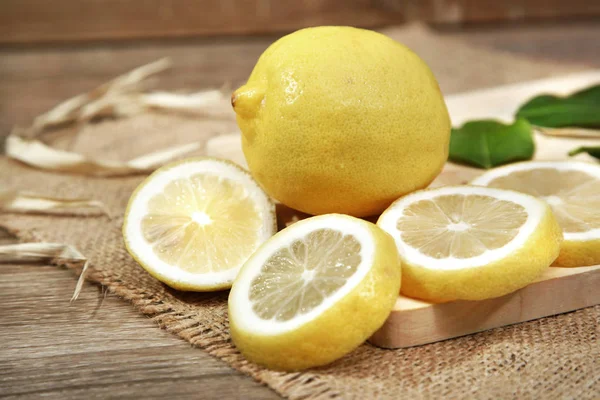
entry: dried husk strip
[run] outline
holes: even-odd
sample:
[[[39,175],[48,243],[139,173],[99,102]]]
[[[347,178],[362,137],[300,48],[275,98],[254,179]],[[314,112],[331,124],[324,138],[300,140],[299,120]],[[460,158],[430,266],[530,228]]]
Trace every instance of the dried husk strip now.
[[[140,92],[142,82],[151,76],[166,70],[171,67],[171,62],[167,57],[139,67],[123,75],[119,76],[87,93],[81,94],[67,100],[61,103],[49,111],[35,118],[34,122],[32,127],[34,131],[40,131],[47,128],[80,120],[84,114],[88,118],[95,115],[102,115],[85,110],[86,106],[92,105],[103,98],[118,97],[119,94]],[[94,109],[101,109],[101,107],[93,106]]]
[[[58,260],[68,262],[84,262],[88,260],[77,250],[71,246],[57,243],[19,243],[0,246],[0,263],[14,263],[18,262],[27,263],[53,262]]]
[[[536,125],[535,129],[541,133],[547,136],[561,137],[572,138],[591,138],[600,139],[600,130],[595,129],[575,128],[557,128],[537,127]]]
[[[162,59],[137,68],[102,85],[87,93],[68,99],[46,113],[36,118],[32,126],[27,129],[15,128],[6,140],[6,154],[10,157],[40,169],[96,176],[123,176],[150,172],[165,163],[184,154],[202,148],[203,143],[193,143],[172,147],[155,152],[124,162],[120,162],[90,158],[78,153],[53,148],[38,138],[49,129],[62,125],[77,123],[82,124],[94,119],[107,117],[118,118],[154,111],[183,114],[194,117],[211,118],[230,118],[233,114],[230,105],[230,100],[223,90],[210,90],[187,94],[164,92],[144,92],[148,78],[171,67],[169,59]]]
[[[11,212],[35,212],[40,213],[52,211],[71,211],[79,209],[85,209],[94,210],[98,213],[109,215],[105,205],[100,201],[88,199],[71,199],[52,197],[42,195],[34,193],[18,191],[0,191],[0,211]]]
[[[78,281],[73,295],[71,301],[76,300],[80,293],[84,283],[89,263],[86,257],[73,247],[68,245],[57,243],[20,243],[18,244],[0,245],[0,263],[31,263],[54,264],[63,265],[68,264],[83,263],[83,267],[82,272]]]
[[[32,166],[47,170],[95,176],[120,176],[152,172],[153,170],[172,159],[203,147],[203,143],[192,143],[174,147],[144,155],[126,162],[120,162],[88,158],[78,153],[55,149],[38,140],[25,138],[14,134],[8,137],[6,143],[6,155]]]
[[[234,114],[231,105],[231,100],[224,89],[202,91],[186,94],[182,94],[158,91],[140,95],[138,101],[144,106],[144,111],[155,110],[186,115],[194,117],[221,118],[233,118]]]

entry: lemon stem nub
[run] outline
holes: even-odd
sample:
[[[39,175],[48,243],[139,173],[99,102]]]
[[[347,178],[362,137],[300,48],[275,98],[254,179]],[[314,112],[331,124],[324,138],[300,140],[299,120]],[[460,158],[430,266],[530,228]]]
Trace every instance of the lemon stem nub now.
[[[239,117],[246,118],[254,118],[258,111],[265,96],[264,90],[256,88],[252,88],[245,85],[236,90],[232,95],[231,102],[235,112]]]

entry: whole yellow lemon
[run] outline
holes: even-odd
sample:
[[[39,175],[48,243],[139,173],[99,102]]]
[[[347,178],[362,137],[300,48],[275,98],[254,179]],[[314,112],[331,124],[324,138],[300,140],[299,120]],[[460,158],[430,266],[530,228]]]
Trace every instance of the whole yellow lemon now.
[[[435,78],[425,63],[407,47],[379,33],[350,27],[317,27],[300,30],[278,40],[261,55],[246,84],[233,93],[232,102],[242,134],[243,151],[252,174],[269,195],[290,207],[310,214],[341,213],[357,216],[367,216],[380,213],[400,196],[427,186],[439,173],[447,159],[451,126],[446,106]]]

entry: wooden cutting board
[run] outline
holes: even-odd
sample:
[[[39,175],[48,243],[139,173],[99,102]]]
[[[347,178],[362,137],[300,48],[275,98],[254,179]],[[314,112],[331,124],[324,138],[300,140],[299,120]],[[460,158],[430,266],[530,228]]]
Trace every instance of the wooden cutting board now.
[[[389,348],[402,348],[425,344],[504,326],[571,311],[590,306],[600,304],[600,265],[588,267],[572,268],[551,268],[537,281],[522,289],[502,297],[480,301],[457,301],[439,304],[434,304],[402,296],[398,298],[390,315],[385,323],[369,340],[374,345]]]
[[[386,322],[369,340],[374,345],[389,348],[399,348],[420,345],[579,309],[600,303],[600,265],[576,268],[551,268],[535,282],[520,290],[502,297],[480,301],[458,301],[436,304],[400,296]],[[448,96],[446,100],[454,126],[459,126],[466,121],[474,119],[492,118],[510,122],[518,106],[531,97],[543,93],[566,94],[587,86],[600,83],[600,69],[567,76],[511,85]],[[568,151],[579,146],[600,145],[600,137],[581,139],[549,137],[536,132],[536,160],[566,160]],[[246,166],[242,152],[239,133],[212,138],[206,145],[206,151],[209,155],[233,160],[241,165]],[[431,185],[466,184],[483,171],[477,169],[448,163],[439,177]],[[282,206],[278,206],[278,217],[280,226],[286,226],[308,216]],[[592,157],[583,154],[571,159],[595,162]]]

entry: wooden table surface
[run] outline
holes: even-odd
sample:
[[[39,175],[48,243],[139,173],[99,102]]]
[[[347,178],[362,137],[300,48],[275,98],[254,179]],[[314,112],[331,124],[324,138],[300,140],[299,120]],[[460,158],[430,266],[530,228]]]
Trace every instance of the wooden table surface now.
[[[87,284],[77,302],[68,303],[77,282],[72,272],[60,268],[29,265],[0,265],[0,398],[32,397],[63,398],[127,398],[161,398],[168,395],[184,398],[220,399],[233,398],[273,399],[279,397],[274,392],[197,349],[191,349],[188,343],[160,329],[119,298],[102,293],[100,288]],[[167,55],[172,56],[178,66],[177,74],[172,74],[163,81],[167,87],[219,87],[225,80],[234,84],[245,81],[258,56],[275,38],[270,36],[253,38],[195,39],[164,41],[17,47],[0,47],[0,137],[5,136],[15,123],[25,123],[61,100],[89,89],[131,68]],[[441,29],[443,34],[461,38],[476,45],[544,58],[554,61],[580,61],[600,68],[600,20],[512,27],[504,26],[458,29]]]

